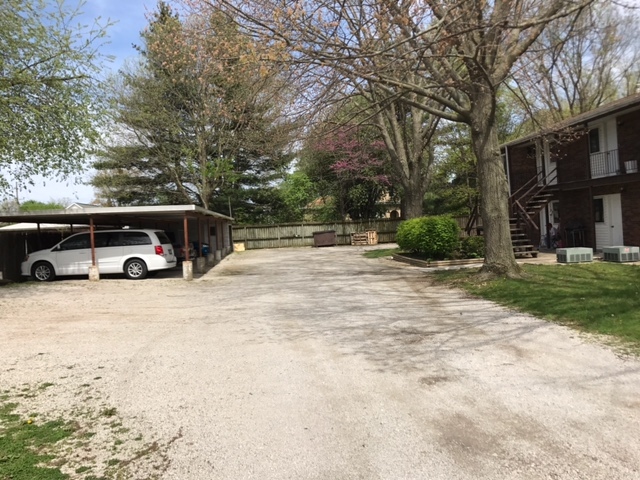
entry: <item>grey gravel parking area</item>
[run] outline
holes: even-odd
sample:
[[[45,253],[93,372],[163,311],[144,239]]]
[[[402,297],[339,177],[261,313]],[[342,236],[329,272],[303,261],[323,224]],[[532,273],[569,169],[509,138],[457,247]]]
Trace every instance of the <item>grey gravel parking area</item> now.
[[[112,279],[98,281],[74,280],[0,287],[0,390],[8,401],[18,397],[21,410],[75,418],[91,439],[67,450],[69,478],[88,478],[76,466],[91,464],[94,477],[149,479],[436,479],[640,479],[640,360],[622,355],[593,338],[433,284],[426,270],[363,256],[361,246],[251,251],[234,254],[193,283],[166,277],[135,281]]]

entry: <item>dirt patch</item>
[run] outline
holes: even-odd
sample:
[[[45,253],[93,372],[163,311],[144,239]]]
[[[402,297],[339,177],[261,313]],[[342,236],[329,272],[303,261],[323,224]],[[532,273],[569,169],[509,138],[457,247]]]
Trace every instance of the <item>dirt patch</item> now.
[[[258,478],[267,480],[343,478],[461,480],[535,479],[539,478],[623,480],[640,479],[640,408],[640,363],[565,328],[432,284],[424,270],[383,259],[365,259],[356,247],[329,247],[321,249],[290,249],[246,252],[228,258],[195,282],[159,277],[138,282],[110,278],[93,284],[83,279],[0,287],[0,392],[6,401],[18,402],[23,418],[63,418],[76,423],[77,438],[59,448],[66,460],[61,465],[74,479],[123,478],[168,480]]]

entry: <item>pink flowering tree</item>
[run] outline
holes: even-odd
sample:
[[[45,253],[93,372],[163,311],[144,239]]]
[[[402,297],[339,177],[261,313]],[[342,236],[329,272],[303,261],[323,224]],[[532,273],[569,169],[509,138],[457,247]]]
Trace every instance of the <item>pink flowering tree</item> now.
[[[374,130],[362,126],[347,125],[334,128],[311,144],[309,155],[312,165],[307,167],[311,172],[311,176],[316,182],[322,196],[333,198],[336,215],[342,218],[349,217],[353,219],[375,218],[383,215],[386,206],[384,204],[392,189],[389,163],[384,142],[377,138]]]

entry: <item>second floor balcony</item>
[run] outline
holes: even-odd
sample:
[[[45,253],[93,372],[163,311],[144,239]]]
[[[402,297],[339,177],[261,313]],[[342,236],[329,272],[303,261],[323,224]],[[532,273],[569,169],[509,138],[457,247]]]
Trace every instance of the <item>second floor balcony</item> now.
[[[592,179],[620,175],[638,172],[638,160],[630,160],[622,162],[619,160],[618,150],[611,150],[607,151],[590,154],[590,173]]]

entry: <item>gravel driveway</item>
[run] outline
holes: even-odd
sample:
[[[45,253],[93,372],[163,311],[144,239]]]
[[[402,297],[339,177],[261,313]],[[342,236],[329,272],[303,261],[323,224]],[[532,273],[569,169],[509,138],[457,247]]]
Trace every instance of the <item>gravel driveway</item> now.
[[[121,478],[202,479],[390,479],[640,479],[640,361],[622,356],[587,336],[433,285],[423,269],[363,257],[361,247],[251,251],[233,255],[198,280],[188,283],[180,279],[156,278],[138,282],[123,280],[72,280],[0,288],[0,390],[9,399],[18,399],[24,413],[35,411],[44,416],[74,416],[92,441],[75,444],[67,470],[73,478],[88,478],[73,471],[83,462],[104,465],[105,477]]]

